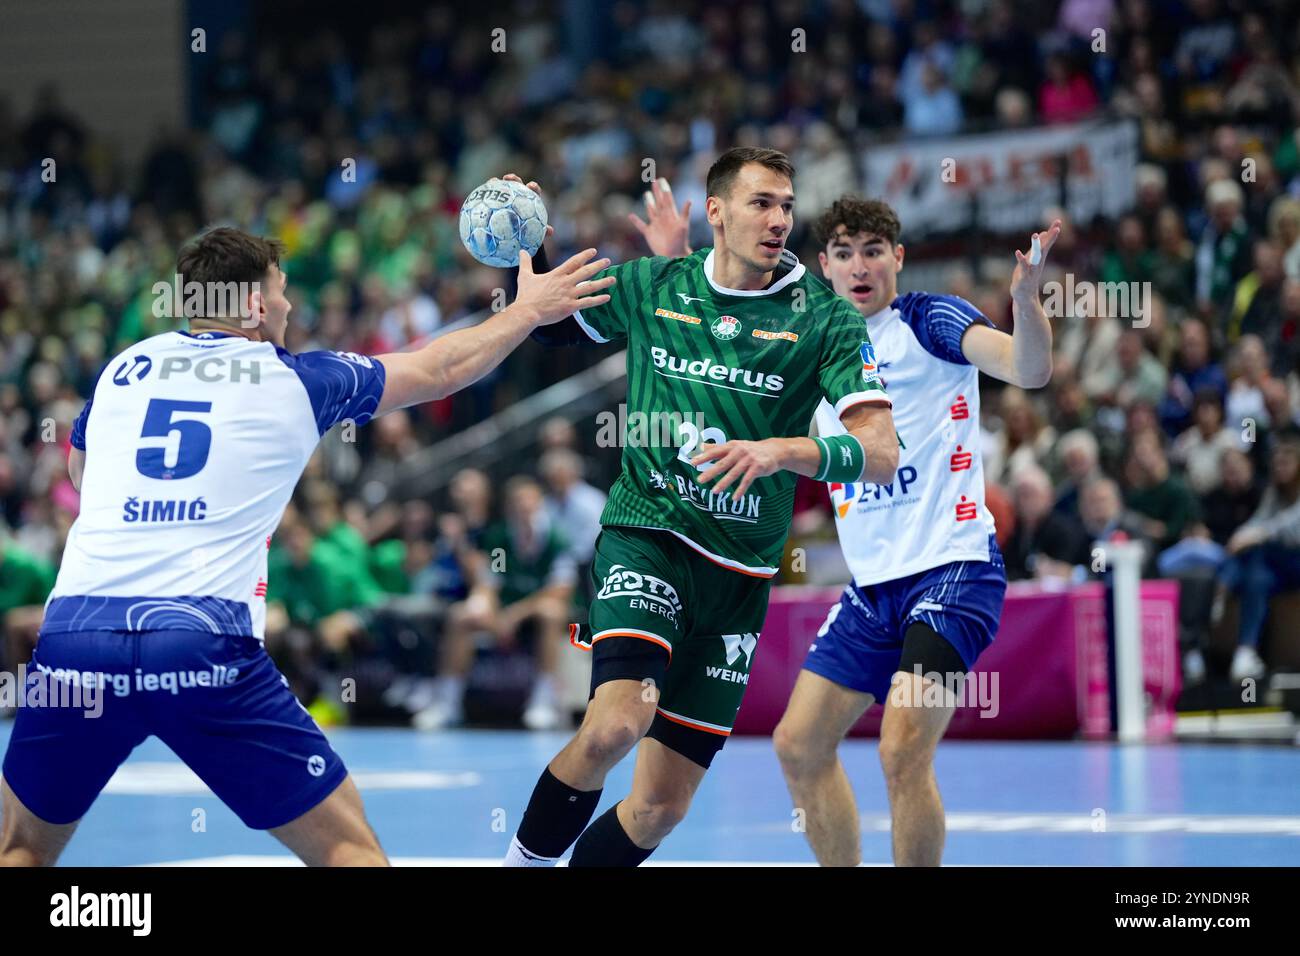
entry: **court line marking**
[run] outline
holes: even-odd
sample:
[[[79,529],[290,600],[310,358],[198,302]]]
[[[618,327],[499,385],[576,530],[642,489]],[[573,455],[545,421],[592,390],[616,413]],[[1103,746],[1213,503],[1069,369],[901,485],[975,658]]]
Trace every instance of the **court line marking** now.
[[[170,761],[131,761],[120,766],[103,790],[105,794],[144,796],[213,795],[210,789],[186,764]],[[353,779],[361,791],[398,790],[440,790],[473,788],[483,783],[482,775],[471,771],[387,770],[361,770],[352,772]]]
[[[947,832],[988,833],[1011,833],[1016,832],[1114,834],[1181,833],[1197,835],[1267,835],[1300,836],[1300,816],[1165,814],[1129,814],[1110,812],[1096,818],[1086,810],[1074,813],[949,812],[946,816]],[[887,814],[864,814],[860,818],[864,830],[888,832],[892,825]],[[791,832],[789,822],[731,828],[727,829],[769,833]]]
[[[294,867],[304,865],[293,856],[267,855],[228,855],[222,856],[160,862],[142,865],[148,867]],[[502,867],[502,857],[392,857],[391,862],[396,867]],[[646,861],[642,866],[680,867],[814,867],[815,863],[807,862],[674,860]],[[864,866],[891,866],[886,863],[871,863]],[[566,860],[559,865],[568,865]]]

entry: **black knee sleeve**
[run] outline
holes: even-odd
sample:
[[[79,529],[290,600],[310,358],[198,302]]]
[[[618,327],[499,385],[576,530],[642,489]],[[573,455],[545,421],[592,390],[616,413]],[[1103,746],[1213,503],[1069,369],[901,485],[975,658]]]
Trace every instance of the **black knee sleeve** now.
[[[661,713],[657,713],[646,736],[656,740],[661,744],[706,769],[710,767],[713,759],[726,743],[727,736],[700,730],[683,725],[665,717]]]
[[[898,670],[910,674],[919,670],[922,676],[938,674],[940,683],[947,683],[948,675],[964,675],[968,669],[953,645],[926,623],[918,621],[911,624],[906,632]]]
[[[592,647],[593,659],[589,699],[593,698],[598,687],[611,680],[626,679],[641,681],[649,680],[657,687],[663,686],[669,663],[669,653],[665,648],[651,641],[634,637],[608,637],[594,643]]]

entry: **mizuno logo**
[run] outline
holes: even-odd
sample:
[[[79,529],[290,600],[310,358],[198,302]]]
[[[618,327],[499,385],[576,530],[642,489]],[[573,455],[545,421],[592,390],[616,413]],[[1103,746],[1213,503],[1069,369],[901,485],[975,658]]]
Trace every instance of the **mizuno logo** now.
[[[683,301],[683,305],[690,305],[688,304],[693,301],[700,302],[706,301],[701,297],[695,297],[689,296],[684,293],[676,293]]]

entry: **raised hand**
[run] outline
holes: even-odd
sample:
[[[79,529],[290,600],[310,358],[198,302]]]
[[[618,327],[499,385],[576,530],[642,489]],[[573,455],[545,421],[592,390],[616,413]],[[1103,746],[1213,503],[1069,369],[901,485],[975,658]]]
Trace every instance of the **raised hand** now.
[[[1014,270],[1010,286],[1010,292],[1013,299],[1029,298],[1036,299],[1038,294],[1047,256],[1062,230],[1060,219],[1054,221],[1048,231],[1035,233],[1031,237],[1031,247],[1028,254],[1016,249],[1017,264]]]
[[[655,179],[651,185],[651,190],[645,194],[648,222],[644,221],[634,214],[629,213],[629,219],[646,241],[652,253],[659,256],[678,257],[689,255],[691,250],[688,244],[690,201],[686,202],[680,212],[675,207],[670,185],[666,179]]]
[[[610,301],[610,295],[600,293],[616,283],[614,276],[593,279],[597,273],[611,264],[608,258],[593,260],[598,250],[589,248],[574,255],[551,271],[540,275],[533,272],[531,255],[521,249],[516,303],[535,308],[540,316],[539,326],[555,323],[582,309],[600,306]]]

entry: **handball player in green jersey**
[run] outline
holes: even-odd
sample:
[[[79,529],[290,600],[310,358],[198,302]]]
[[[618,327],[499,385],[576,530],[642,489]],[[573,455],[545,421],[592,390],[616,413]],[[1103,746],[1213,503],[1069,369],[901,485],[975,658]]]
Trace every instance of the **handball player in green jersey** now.
[[[626,262],[599,273],[617,278],[606,304],[582,310],[536,338],[554,345],[588,340],[627,348],[628,421],[670,422],[669,429],[629,430],[619,475],[610,491],[592,569],[595,592],[587,628],[573,638],[593,653],[592,697],[580,730],[543,771],[507,855],[506,865],[552,865],[576,841],[570,865],[638,865],[683,817],[704,774],[730,733],[747,684],[771,588],[788,534],[797,474],[829,482],[889,482],[898,464],[898,439],[865,324],[856,309],[818,280],[785,248],[794,220],[793,166],[783,153],[745,146],[724,153],[708,171],[706,212],[714,245],[683,258],[648,257]],[[631,793],[591,824],[606,774],[636,746],[638,752]],[[806,438],[814,411],[823,398],[833,407],[846,433],[825,439]],[[535,272],[546,269],[544,252],[530,263]]]

